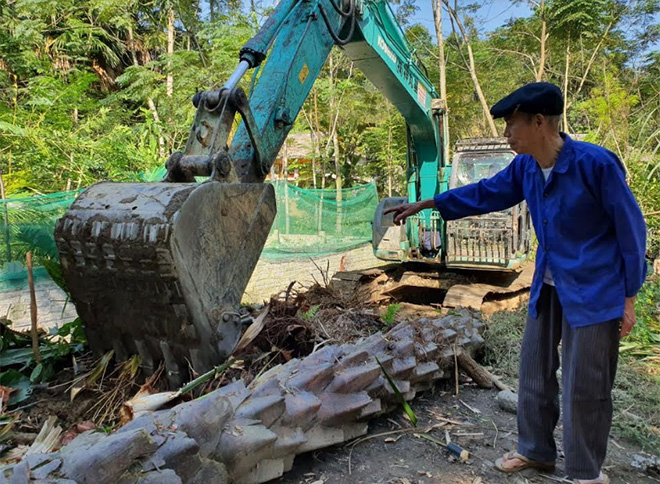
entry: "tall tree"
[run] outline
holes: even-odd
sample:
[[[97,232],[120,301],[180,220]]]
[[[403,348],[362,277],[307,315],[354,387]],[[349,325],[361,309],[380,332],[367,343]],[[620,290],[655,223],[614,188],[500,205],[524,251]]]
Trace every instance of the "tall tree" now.
[[[489,111],[488,103],[485,97],[478,78],[476,65],[470,40],[456,10],[450,5],[448,0],[441,0],[451,17],[458,27],[462,40],[468,52],[468,61],[464,62],[469,70],[470,76],[474,85],[474,88],[482,108],[485,121],[489,128],[491,136],[498,137],[497,129]]]
[[[446,67],[446,61],[444,45],[444,39],[442,13],[442,4],[441,0],[432,0],[432,5],[434,17],[434,23],[436,34],[436,38],[438,49],[438,60],[439,74],[440,94],[441,98],[447,102],[447,90]],[[445,160],[449,161],[449,144],[448,140],[445,140],[444,152],[443,155]],[[448,126],[449,120],[449,116],[445,116],[444,122]]]

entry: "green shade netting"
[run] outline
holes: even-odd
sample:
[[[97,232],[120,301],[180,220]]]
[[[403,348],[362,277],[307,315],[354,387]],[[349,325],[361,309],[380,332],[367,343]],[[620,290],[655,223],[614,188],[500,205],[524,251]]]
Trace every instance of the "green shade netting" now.
[[[335,189],[303,189],[282,181],[273,182],[276,192],[278,212],[262,255],[266,260],[280,260],[301,258],[341,252],[366,244],[371,240],[371,222],[378,203],[378,198],[375,183],[343,189],[338,193]],[[26,198],[0,200],[0,290],[15,290],[27,287],[27,273],[24,265],[26,252],[32,251],[36,266],[42,259],[57,259],[57,252],[53,234],[55,222],[67,209],[81,191],[71,191]],[[164,168],[140,175],[143,181],[160,181],[164,175]],[[37,266],[35,270],[35,280],[48,277],[44,269]]]
[[[28,251],[32,251],[35,267],[44,259],[57,259],[57,251],[53,235],[55,221],[64,214],[80,191],[70,191],[26,198],[0,200],[0,290],[15,289],[20,289],[27,286],[27,274],[25,268],[25,256]],[[48,277],[44,269],[38,266],[35,270],[35,281]]]
[[[278,212],[262,255],[264,259],[282,259],[303,258],[346,251],[367,243],[371,240],[371,222],[378,204],[378,196],[375,184],[368,184],[340,190],[303,189],[282,181],[273,183],[276,193]]]

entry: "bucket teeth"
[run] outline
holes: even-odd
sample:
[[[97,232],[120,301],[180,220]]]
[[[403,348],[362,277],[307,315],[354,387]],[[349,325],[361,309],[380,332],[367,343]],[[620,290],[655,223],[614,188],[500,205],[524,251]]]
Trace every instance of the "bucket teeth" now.
[[[139,353],[146,372],[154,371],[160,362],[165,362],[168,375],[174,386],[188,380],[190,365],[198,372],[206,371],[226,357],[233,349],[240,335],[241,325],[237,312],[242,294],[256,264],[275,215],[275,198],[272,186],[265,184],[235,184],[208,182],[203,184],[131,183],[99,183],[83,192],[56,225],[55,234],[64,276],[79,315],[83,321],[91,348],[98,353],[113,349],[121,359]]]

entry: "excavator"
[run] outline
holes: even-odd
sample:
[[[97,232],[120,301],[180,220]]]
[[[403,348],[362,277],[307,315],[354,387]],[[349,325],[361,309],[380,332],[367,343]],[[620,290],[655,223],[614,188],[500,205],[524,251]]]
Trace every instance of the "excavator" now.
[[[425,199],[448,189],[452,178],[451,164],[443,157],[447,141],[446,102],[437,95],[386,0],[281,0],[255,36],[240,50],[238,66],[221,88],[196,93],[191,100],[197,111],[184,150],[170,155],[164,180],[156,183],[98,183],[83,191],[56,225],[55,233],[63,274],[93,351],[101,352],[113,349],[119,361],[138,353],[147,375],[163,362],[170,382],[176,385],[188,380],[191,369],[200,374],[229,356],[239,340],[244,322],[239,310],[241,298],[268,236],[277,209],[273,187],[264,181],[333,46],[338,46],[400,112],[406,121],[408,145],[407,200]],[[373,221],[375,255],[390,261],[422,261],[438,265],[492,269],[512,269],[526,256],[512,240],[513,220],[522,209],[494,221],[469,221],[466,227],[446,225],[436,211],[427,210],[398,228],[382,212],[401,199],[383,199]],[[248,96],[238,84],[248,71],[260,67],[259,79]],[[195,177],[209,177],[204,183],[197,183]],[[236,117],[241,123],[233,130]]]

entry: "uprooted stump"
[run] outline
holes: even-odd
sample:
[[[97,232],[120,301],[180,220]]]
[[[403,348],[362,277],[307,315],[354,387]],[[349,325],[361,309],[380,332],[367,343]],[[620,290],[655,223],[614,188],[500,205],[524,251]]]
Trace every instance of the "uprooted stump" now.
[[[240,380],[195,400],[139,417],[111,435],[90,431],[79,436],[58,453],[30,455],[19,463],[0,470],[0,482],[25,483],[149,483],[172,484],[232,483],[257,484],[276,478],[291,469],[296,455],[350,440],[367,432],[367,420],[396,408],[398,402],[393,390],[387,382],[376,360],[380,361],[406,400],[412,400],[417,392],[429,389],[435,381],[449,376],[457,347],[471,353],[483,343],[479,330],[482,323],[467,312],[431,320],[423,319],[410,323],[401,323],[385,334],[377,333],[350,344],[325,346],[303,359],[295,359],[271,369],[247,386]]]

